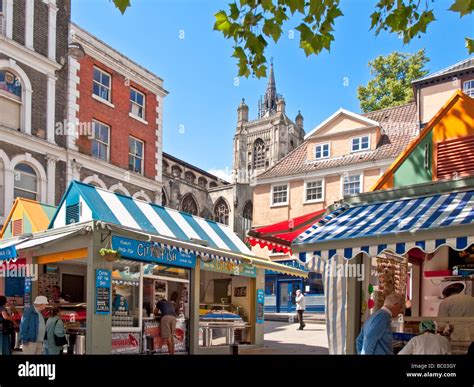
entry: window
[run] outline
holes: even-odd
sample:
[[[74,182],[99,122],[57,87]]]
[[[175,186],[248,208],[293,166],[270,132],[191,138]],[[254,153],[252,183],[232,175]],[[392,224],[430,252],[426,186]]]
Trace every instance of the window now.
[[[92,141],[92,156],[107,161],[109,160],[109,139],[110,127],[97,121],[93,121],[93,133],[94,137]]]
[[[243,217],[242,221],[243,235],[246,236],[247,232],[251,229],[253,216],[253,207],[252,202],[248,201],[246,204],[243,211]]]
[[[172,169],[171,167],[173,177],[177,178],[180,177],[181,177],[182,172],[181,168],[177,167],[179,166],[174,165],[173,167],[172,165]]]
[[[33,200],[37,200],[37,175],[31,166],[21,163],[15,167],[14,182],[14,198],[20,197]]]
[[[3,0],[0,0],[0,35],[4,36],[6,33],[6,24],[5,20],[4,9]]]
[[[144,94],[132,88],[130,91],[130,112],[131,114],[143,119],[145,118],[145,98]]]
[[[288,186],[289,185],[285,184],[283,185],[272,186],[272,205],[285,204],[289,203],[288,202]]]
[[[313,181],[304,183],[306,187],[305,190],[305,200],[306,202],[317,201],[321,201],[323,198],[323,183],[322,179],[317,181]]]
[[[109,74],[95,67],[94,67],[93,90],[93,94],[105,100],[110,102],[111,77]]]
[[[13,96],[17,97],[18,100],[20,100],[22,91],[21,84],[19,78],[12,73],[8,71],[4,70],[0,70],[0,90],[2,90]]]
[[[263,140],[259,138],[255,141],[254,145],[253,164],[253,168],[255,169],[264,168],[266,164],[266,148],[265,144]]]
[[[136,173],[143,174],[143,161],[144,143],[136,138],[129,137],[129,170],[130,170]]]
[[[217,201],[217,202],[214,209],[214,220],[219,223],[221,223],[227,225],[229,224],[229,209],[225,201],[221,198]]]
[[[185,172],[185,177],[186,181],[188,181],[190,183],[194,183],[196,178],[196,177],[192,172],[188,171]]]
[[[361,175],[353,175],[349,176],[345,176],[343,182],[344,180],[343,187],[343,196],[347,196],[359,194],[361,191]]]
[[[166,191],[165,193],[164,189],[162,189],[162,196],[161,205],[163,206],[167,206],[167,202]]]
[[[198,211],[197,204],[192,195],[188,193],[184,198],[181,205],[181,211],[194,215],[198,215]]]
[[[370,137],[368,136],[364,136],[360,137],[356,137],[352,139],[352,152],[355,152],[364,150],[368,150],[370,147]]]
[[[207,180],[205,178],[201,177],[199,177],[198,180],[198,185],[204,188],[208,187],[207,186]]]
[[[315,159],[319,159],[328,158],[329,156],[329,143],[325,143],[327,144],[319,144],[315,146]]]
[[[464,93],[473,98],[474,98],[474,79],[467,81],[465,81],[463,85],[463,89]]]

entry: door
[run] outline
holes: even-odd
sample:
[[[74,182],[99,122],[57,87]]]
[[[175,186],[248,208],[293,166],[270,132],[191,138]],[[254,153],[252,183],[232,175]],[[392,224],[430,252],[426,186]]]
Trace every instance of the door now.
[[[279,312],[284,313],[290,313],[292,308],[292,302],[293,284],[290,282],[280,282],[279,285]]]
[[[69,297],[70,302],[85,302],[84,291],[84,276],[78,275],[66,274],[62,274],[62,292],[68,299]]]

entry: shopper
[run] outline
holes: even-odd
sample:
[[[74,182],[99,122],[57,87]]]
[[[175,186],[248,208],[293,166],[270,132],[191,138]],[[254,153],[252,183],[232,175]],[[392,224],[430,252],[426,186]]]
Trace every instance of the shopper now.
[[[0,296],[0,355],[11,355],[11,344],[10,337],[15,328],[19,326],[18,325],[9,314],[6,309],[5,306],[7,302],[7,298],[4,296]]]
[[[419,355],[440,355],[451,354],[450,343],[446,337],[436,334],[436,326],[433,320],[425,320],[419,323],[419,329],[420,335],[412,338],[398,354],[403,355],[412,355],[410,354]]]
[[[20,337],[23,343],[23,352],[27,354],[42,354],[43,350],[43,345],[46,329],[45,321],[42,313],[49,304],[47,298],[44,296],[37,296],[32,307],[31,306],[25,310],[20,323]]]
[[[59,318],[58,314],[60,310],[58,307],[53,307],[51,314],[46,323],[46,338],[44,344],[44,354],[49,355],[58,355],[62,354],[64,346],[67,342],[65,335],[64,325],[63,321]]]
[[[52,288],[51,294],[51,298],[50,302],[53,304],[65,303],[65,297],[60,288],[58,285],[54,285]]]
[[[298,330],[303,330],[305,326],[305,324],[303,320],[303,314],[305,311],[305,298],[303,294],[300,289],[297,289],[296,292],[296,299],[295,297],[297,314],[298,314],[299,326]]]
[[[357,352],[360,354],[374,354],[378,355],[389,354],[393,354],[393,345],[391,325],[391,319],[397,316],[402,311],[405,301],[403,296],[398,294],[391,294],[385,298],[383,307],[376,312],[366,320],[357,339]]]
[[[157,303],[156,308],[161,315],[160,328],[160,335],[162,340],[166,341],[169,354],[172,355],[175,353],[174,348],[174,337],[176,329],[176,318],[175,307],[174,303],[165,299],[162,299]]]
[[[438,313],[438,317],[474,317],[474,297],[468,295],[460,294],[463,289],[463,284],[454,284],[446,287],[443,291],[443,296],[446,298],[440,303]]]

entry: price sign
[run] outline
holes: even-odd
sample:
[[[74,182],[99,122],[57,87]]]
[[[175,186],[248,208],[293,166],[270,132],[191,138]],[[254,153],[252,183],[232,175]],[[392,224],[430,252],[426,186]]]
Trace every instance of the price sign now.
[[[96,296],[95,313],[103,315],[110,314],[111,310],[111,271],[102,269],[96,269]]]

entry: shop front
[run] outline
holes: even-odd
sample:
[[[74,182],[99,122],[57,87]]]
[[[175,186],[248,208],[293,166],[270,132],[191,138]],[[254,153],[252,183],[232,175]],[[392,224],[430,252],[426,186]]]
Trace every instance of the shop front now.
[[[381,307],[386,296],[394,292],[406,295],[408,310],[393,321],[395,347],[400,346],[418,332],[418,323],[424,319],[432,319],[437,323],[438,329],[449,336],[454,353],[465,353],[469,344],[474,340],[474,316],[443,316],[438,307],[445,297],[443,289],[456,283],[462,285],[462,294],[473,296],[472,283],[474,260],[471,253],[474,240],[474,191],[468,189],[438,193],[442,186],[431,186],[390,192],[391,199],[381,200],[381,193],[366,194],[360,199],[360,203],[341,207],[332,219],[322,224],[315,225],[300,235],[293,245],[293,251],[307,254],[307,269],[323,274],[327,309],[326,314],[330,354],[355,353],[355,340],[364,321],[376,310]],[[407,199],[407,193],[413,197]]]
[[[65,323],[69,341],[69,353],[105,354],[150,353],[168,352],[166,345],[160,338],[160,316],[156,309],[157,300],[165,299],[174,302],[177,321],[175,342],[177,352],[198,353],[229,353],[232,343],[263,345],[263,301],[265,269],[280,270],[285,273],[303,277],[306,273],[253,256],[245,244],[226,226],[173,210],[120,195],[77,182],[72,182],[50,224],[51,229],[0,242],[0,256],[8,260],[16,259],[21,254],[32,268],[37,268],[37,276],[28,277],[25,282],[25,305],[38,295],[45,295],[60,308],[60,316]]]

